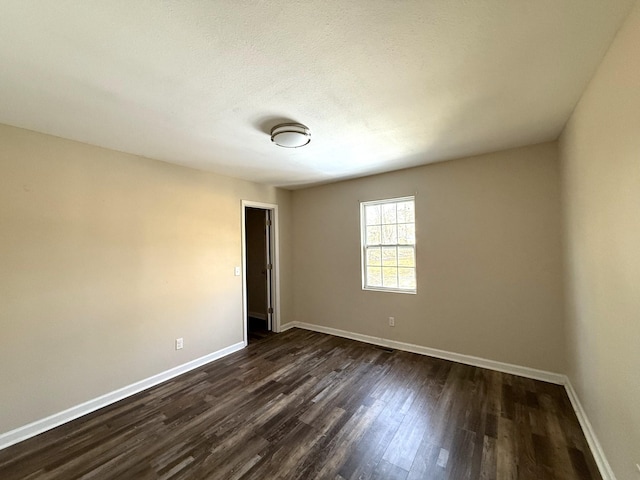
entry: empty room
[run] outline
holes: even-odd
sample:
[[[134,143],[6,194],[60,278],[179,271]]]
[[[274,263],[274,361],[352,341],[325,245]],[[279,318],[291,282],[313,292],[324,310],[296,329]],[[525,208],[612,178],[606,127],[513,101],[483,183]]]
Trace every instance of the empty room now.
[[[0,4],[0,472],[1,480],[138,479],[473,479],[640,480],[640,0],[435,0],[157,1],[3,0]]]

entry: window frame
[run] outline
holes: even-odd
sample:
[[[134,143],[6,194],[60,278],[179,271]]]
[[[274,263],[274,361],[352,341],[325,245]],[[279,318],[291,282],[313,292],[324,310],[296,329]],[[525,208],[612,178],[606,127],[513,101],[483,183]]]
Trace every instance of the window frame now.
[[[367,201],[360,201],[360,208],[361,252],[361,266],[362,290],[367,291],[387,292],[392,293],[413,294],[417,294],[417,237],[414,230],[414,243],[411,245],[400,244],[388,245],[398,247],[412,247],[413,251],[415,264],[414,268],[416,281],[416,285],[414,289],[396,287],[370,286],[367,285],[367,247],[366,220],[366,214],[365,210],[367,206],[406,202],[412,200],[414,208],[414,229],[416,224],[416,209],[415,194],[410,196],[398,197]]]

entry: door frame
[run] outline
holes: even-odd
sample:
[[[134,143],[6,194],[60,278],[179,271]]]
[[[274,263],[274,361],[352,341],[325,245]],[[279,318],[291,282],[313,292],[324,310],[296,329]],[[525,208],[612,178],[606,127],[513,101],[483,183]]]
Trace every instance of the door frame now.
[[[247,200],[241,200],[241,233],[242,255],[242,319],[243,337],[244,345],[248,346],[247,318],[248,314],[247,297],[247,276],[246,253],[246,207],[258,208],[271,211],[271,253],[271,259],[273,266],[272,270],[271,287],[272,303],[274,312],[272,316],[272,331],[280,333],[280,281],[279,266],[280,262],[279,237],[278,233],[279,229],[278,205],[274,204]]]

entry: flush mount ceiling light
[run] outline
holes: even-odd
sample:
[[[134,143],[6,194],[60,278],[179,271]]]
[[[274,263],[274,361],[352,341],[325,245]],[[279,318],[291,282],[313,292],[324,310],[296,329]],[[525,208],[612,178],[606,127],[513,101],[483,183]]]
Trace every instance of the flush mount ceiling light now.
[[[311,139],[311,133],[309,128],[301,124],[295,123],[286,123],[277,125],[271,129],[271,138],[272,142],[279,146],[287,148],[297,148],[307,145]]]

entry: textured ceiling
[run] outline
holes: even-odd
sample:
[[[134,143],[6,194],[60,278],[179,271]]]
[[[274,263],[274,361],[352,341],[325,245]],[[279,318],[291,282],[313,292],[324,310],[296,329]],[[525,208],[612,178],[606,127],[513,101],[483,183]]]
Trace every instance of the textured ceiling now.
[[[375,173],[549,140],[555,140],[634,0],[376,0],[170,1],[2,0],[0,7],[0,122],[135,154],[269,184],[294,187]],[[268,132],[280,119],[302,122],[312,129],[312,143],[301,150],[282,149],[271,144]]]

